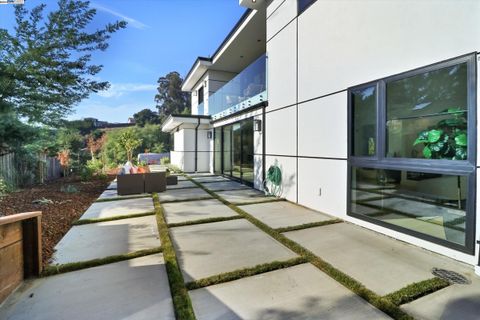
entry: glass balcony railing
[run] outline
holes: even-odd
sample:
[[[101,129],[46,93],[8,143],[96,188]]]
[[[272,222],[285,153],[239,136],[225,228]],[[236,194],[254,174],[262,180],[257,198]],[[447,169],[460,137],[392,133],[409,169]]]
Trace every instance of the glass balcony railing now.
[[[204,115],[204,102],[200,103],[197,107],[197,115]]]
[[[266,80],[266,55],[264,54],[242,71],[226,84],[214,93],[209,96],[208,107],[208,112],[212,117],[212,119],[218,119],[255,105],[263,101],[267,101]]]

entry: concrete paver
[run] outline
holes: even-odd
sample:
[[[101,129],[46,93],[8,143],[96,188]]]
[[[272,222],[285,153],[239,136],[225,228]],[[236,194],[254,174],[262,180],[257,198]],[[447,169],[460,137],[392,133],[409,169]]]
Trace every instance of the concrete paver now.
[[[459,319],[466,320],[478,320],[480,316],[480,278],[472,272],[463,274],[473,281],[468,285],[463,285],[455,284],[402,306],[404,310],[417,319],[426,319],[430,320],[443,319],[448,319],[455,320]]]
[[[179,179],[178,184],[174,185],[169,185],[167,186],[167,190],[173,189],[190,188],[194,188],[199,186],[196,185],[192,182],[187,180],[180,180]]]
[[[201,320],[220,319],[273,319],[277,320],[308,319],[390,319],[388,317],[310,264],[300,265],[204,288],[195,290],[189,292],[197,319]]]
[[[152,248],[160,246],[156,219],[153,214],[152,216],[148,216],[97,223],[74,226],[55,247],[56,251],[53,257],[53,264],[60,264],[83,261],[115,255],[128,253],[134,251]]]
[[[168,203],[163,204],[163,207],[167,223],[176,223],[196,220],[209,218],[237,216],[238,214],[217,200],[213,199],[211,200],[206,200],[186,202]]]
[[[243,184],[233,181],[219,181],[221,182],[216,182],[206,183],[204,186],[209,189],[213,191],[226,190],[236,190],[247,189],[251,189],[251,188]]]
[[[309,223],[331,220],[332,217],[322,213],[285,201],[278,201],[276,202],[272,202],[257,204],[246,205],[242,206],[242,209],[264,223],[273,228],[278,228],[299,225]]]
[[[107,190],[110,190],[117,189],[117,183],[116,178],[115,180],[111,182],[109,186],[108,185]]]
[[[209,194],[200,188],[188,188],[186,189],[178,189],[168,190],[164,192],[158,194],[160,202],[167,201],[177,201],[195,199],[208,197],[212,197]]]
[[[246,190],[223,191],[216,193],[228,201],[232,203],[240,203],[255,202],[257,201],[271,199],[271,197],[266,197],[264,193],[260,191],[253,189],[244,189]]]
[[[11,320],[42,320],[67,319],[72,320],[95,319],[125,319],[134,320],[175,319],[168,280],[163,259],[160,254],[156,254],[139,258],[35,280],[22,288],[9,298],[0,310],[0,318]]]
[[[230,179],[220,176],[190,176],[196,181],[202,183],[221,182],[226,182],[231,181]]]
[[[107,199],[111,200],[114,199],[119,199],[117,200],[125,199],[143,197],[151,197],[151,195],[147,193],[140,194],[126,195],[118,195],[116,187],[115,189],[108,189],[103,192],[99,197],[98,200],[102,200]]]
[[[110,201],[93,203],[81,217],[81,219],[90,219],[107,218],[109,217],[145,213],[154,211],[153,201],[151,197],[146,198],[126,199],[115,201]]]
[[[349,223],[340,223],[284,233],[288,238],[300,244],[337,268],[359,281],[378,294],[383,295],[396,291],[412,283],[433,278],[431,271],[433,267],[457,270],[466,266],[445,257],[440,256],[425,250],[388,237]]]
[[[297,255],[291,251],[246,220],[243,219],[180,227],[170,229],[171,236],[176,250],[179,263],[186,282],[247,267],[252,267],[259,264],[290,259]]]

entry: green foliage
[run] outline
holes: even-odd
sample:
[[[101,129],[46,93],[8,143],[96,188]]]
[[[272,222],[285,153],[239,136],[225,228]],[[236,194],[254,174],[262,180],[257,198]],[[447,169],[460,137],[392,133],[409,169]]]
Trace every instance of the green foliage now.
[[[2,196],[9,192],[10,190],[10,189],[5,180],[0,175],[0,196]]]
[[[65,186],[62,186],[60,190],[61,192],[68,193],[77,193],[80,191],[73,185],[69,185]]]
[[[38,5],[29,10],[24,6],[15,6],[16,26],[12,35],[7,29],[0,29],[0,91],[0,109],[13,111],[17,116],[34,123],[54,124],[71,111],[74,105],[88,97],[90,93],[108,89],[108,82],[97,81],[93,76],[101,72],[102,66],[91,64],[91,52],[106,50],[111,34],[125,27],[127,23],[122,21],[108,24],[102,28],[95,27],[95,31],[89,33],[92,29],[90,25],[96,14],[96,10],[89,7],[89,1],[69,0],[58,0],[58,8],[51,11],[45,16],[45,4]]]
[[[162,158],[160,162],[161,162],[162,165],[166,165],[170,164],[170,158],[165,157],[163,158]]]
[[[125,129],[116,129],[107,132],[106,142],[102,150],[101,155],[105,157],[105,161],[110,167],[115,167],[119,164],[123,164],[128,159],[126,149],[122,147],[122,145],[118,143],[122,134],[128,130],[132,130],[137,138],[141,140],[141,143],[133,150],[133,154],[142,153],[146,151],[158,153],[169,151],[169,144],[170,138],[169,134],[162,132],[160,125],[147,124],[145,127],[137,127]]]
[[[149,109],[144,109],[134,114],[133,117],[137,126],[143,127],[147,124],[158,124],[160,123],[160,119],[157,113]]]
[[[444,111],[450,118],[439,121],[436,126],[420,132],[413,145],[423,144],[424,146],[422,153],[426,159],[442,159],[463,160],[467,160],[467,132],[466,134],[467,122],[466,117],[464,112],[458,108],[451,108]]]
[[[158,84],[157,93],[155,97],[155,101],[157,104],[161,121],[162,121],[171,114],[190,114],[190,95],[187,93],[182,91],[181,87],[183,80],[178,72],[170,72],[165,76],[159,78],[157,82]]]
[[[121,133],[117,142],[121,147],[125,149],[128,161],[132,161],[133,159],[133,151],[138,147],[141,145],[142,141],[143,140],[139,139],[136,133],[132,128],[128,128],[128,129],[124,131]]]

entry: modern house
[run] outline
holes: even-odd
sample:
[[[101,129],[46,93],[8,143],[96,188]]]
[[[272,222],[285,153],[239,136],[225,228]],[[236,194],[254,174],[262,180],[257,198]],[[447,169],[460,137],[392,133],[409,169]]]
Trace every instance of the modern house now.
[[[162,128],[175,136],[172,162],[188,172],[207,171],[236,179],[257,189],[262,189],[268,169],[276,165],[282,172],[281,195],[291,201],[329,214],[398,239],[453,258],[479,268],[480,210],[477,204],[478,159],[477,112],[479,83],[480,21],[480,1],[460,0],[426,1],[400,0],[383,1],[285,0],[241,0],[240,5],[247,7],[246,12],[210,58],[198,57],[183,83],[183,90],[192,93],[192,116],[170,116]]]

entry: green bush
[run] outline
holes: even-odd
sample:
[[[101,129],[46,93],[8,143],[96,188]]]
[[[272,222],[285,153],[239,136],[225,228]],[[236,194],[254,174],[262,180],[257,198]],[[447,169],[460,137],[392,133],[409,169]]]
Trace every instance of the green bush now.
[[[80,191],[73,185],[67,185],[66,187],[64,186],[61,187],[60,191],[66,193],[77,193]]]
[[[161,163],[162,165],[166,165],[170,164],[170,159],[167,157],[165,157],[161,159]]]
[[[8,186],[4,179],[1,176],[0,179],[0,196],[2,196],[6,194],[6,193],[10,191]]]

